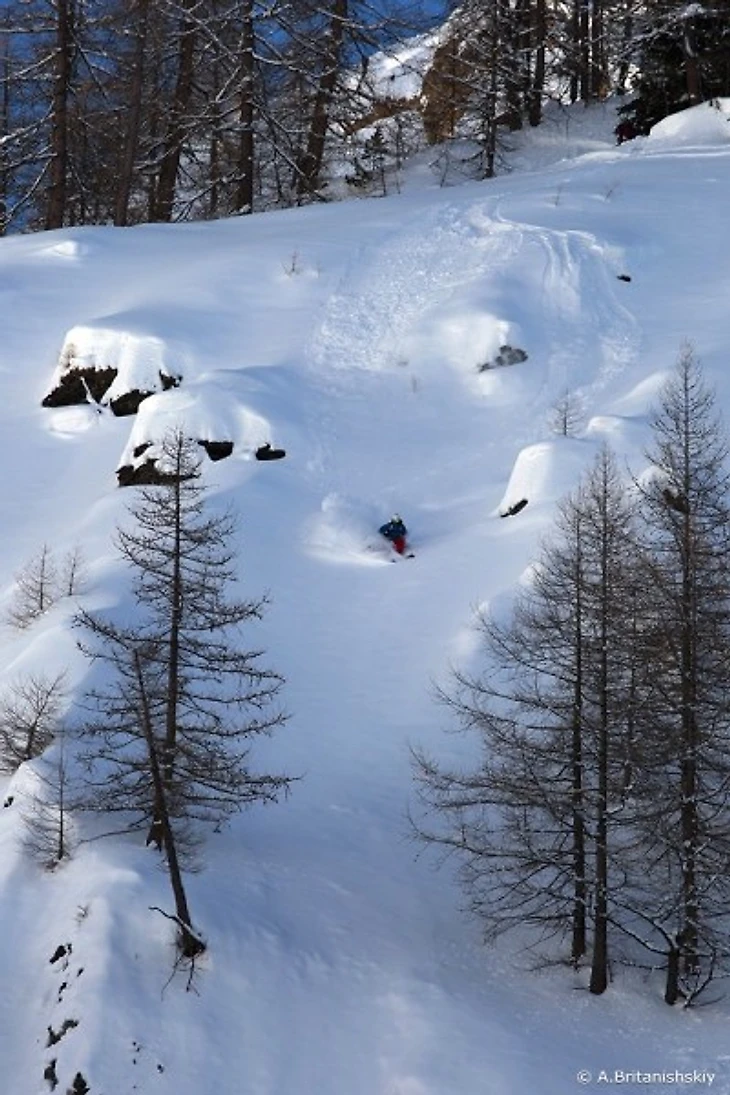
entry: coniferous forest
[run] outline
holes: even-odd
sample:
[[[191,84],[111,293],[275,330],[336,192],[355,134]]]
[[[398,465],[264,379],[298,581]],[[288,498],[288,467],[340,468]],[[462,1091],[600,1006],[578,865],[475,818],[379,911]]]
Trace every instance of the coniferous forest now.
[[[605,447],[576,490],[561,505],[554,532],[539,555],[531,581],[518,592],[507,618],[482,613],[483,666],[475,675],[455,674],[453,685],[439,696],[463,729],[481,738],[481,763],[474,769],[447,768],[420,749],[413,762],[425,812],[415,824],[421,841],[454,855],[469,905],[489,939],[511,929],[527,930],[541,961],[590,965],[590,992],[602,994],[617,963],[665,970],[665,1002],[694,1001],[728,967],[730,894],[730,606],[727,563],[730,540],[728,440],[692,347],[686,346],[654,410],[648,472],[630,479]]]
[[[352,195],[386,193],[393,170],[415,151],[467,138],[471,152],[464,155],[473,178],[499,171],[501,142],[510,131],[539,123],[546,101],[591,102],[616,93],[625,98],[623,137],[642,133],[668,113],[730,92],[730,9],[726,0],[688,6],[675,0],[602,0],[590,4],[577,0],[470,0],[438,8],[411,0],[277,0],[265,4],[249,0],[12,0],[0,9],[0,221],[3,233],[89,224],[123,225],[223,217]]]

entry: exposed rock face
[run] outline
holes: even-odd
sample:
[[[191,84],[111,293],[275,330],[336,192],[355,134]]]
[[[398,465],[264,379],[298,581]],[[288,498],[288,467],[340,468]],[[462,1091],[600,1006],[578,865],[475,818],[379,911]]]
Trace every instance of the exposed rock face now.
[[[156,393],[156,390],[147,390],[133,389],[118,396],[109,399],[109,406],[115,416],[122,417],[136,414],[140,404],[143,400]],[[161,390],[166,391],[179,385],[182,377],[175,377],[159,371],[159,378]]]
[[[139,459],[153,447],[153,442],[149,441],[138,444],[132,451],[134,462],[121,465],[116,472],[119,487],[132,486],[166,485],[176,481],[175,475],[160,469],[154,456],[149,456],[143,460]],[[214,441],[197,439],[197,443],[201,446],[212,461],[218,461],[228,457],[233,453],[234,445],[233,441]]]
[[[42,399],[42,407],[55,408],[101,401],[115,379],[118,371],[114,368],[78,367],[73,365],[61,374],[58,384]]]
[[[286,454],[285,450],[278,448],[272,448],[269,442],[267,443],[257,449],[255,455],[257,460],[262,461],[278,460],[284,458]]]
[[[500,517],[504,518],[505,517],[513,516],[521,512],[528,504],[528,499],[523,498],[509,507],[504,512],[500,513]]]
[[[210,459],[215,462],[229,457],[233,451],[234,445],[232,441],[221,441],[199,440],[198,444],[203,447]]]
[[[161,470],[154,459],[150,458],[137,465],[124,465],[117,469],[116,473],[119,486],[160,485],[166,485],[175,482],[177,477],[173,474]]]
[[[87,403],[107,404],[117,417],[135,414],[141,402],[153,394],[178,386],[183,378],[181,373],[172,371],[167,362],[169,350],[164,341],[154,336],[134,334],[120,329],[85,327],[74,327],[67,333],[56,370],[53,385],[41,402],[44,407],[54,408]]]
[[[140,404],[144,399],[155,393],[148,391],[133,390],[109,401],[109,406],[115,416],[120,417],[130,416],[136,414]]]
[[[117,370],[111,367],[102,369],[91,368],[79,369],[73,368],[62,375],[59,384],[46,395],[42,401],[42,406],[51,408],[95,402],[99,403],[106,402],[105,397],[117,377]],[[135,415],[142,401],[155,393],[154,390],[133,389],[108,400],[108,404],[113,414],[119,417]],[[167,390],[180,384],[180,378],[159,373],[161,390]]]
[[[527,352],[518,347],[514,347],[507,344],[500,346],[499,351],[493,360],[487,361],[478,367],[478,371],[483,372],[497,368],[510,366],[521,363],[527,360],[528,356]]]

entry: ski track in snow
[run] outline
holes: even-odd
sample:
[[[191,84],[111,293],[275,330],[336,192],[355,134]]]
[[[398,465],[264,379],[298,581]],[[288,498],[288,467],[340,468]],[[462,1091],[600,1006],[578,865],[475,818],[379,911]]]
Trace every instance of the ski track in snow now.
[[[404,363],[403,344],[406,335],[418,322],[434,301],[477,279],[486,270],[494,271],[507,264],[518,246],[508,238],[490,238],[470,230],[461,213],[446,207],[427,217],[419,216],[417,227],[399,232],[385,244],[365,246],[350,265],[328,303],[324,317],[308,355],[317,369],[387,369]]]

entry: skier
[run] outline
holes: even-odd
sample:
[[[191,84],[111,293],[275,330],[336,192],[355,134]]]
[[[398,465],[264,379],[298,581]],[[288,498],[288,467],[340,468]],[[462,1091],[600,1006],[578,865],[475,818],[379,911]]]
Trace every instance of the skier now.
[[[401,556],[405,553],[407,545],[406,539],[407,535],[407,529],[399,514],[394,514],[388,522],[380,527],[379,531],[392,545],[395,551]]]

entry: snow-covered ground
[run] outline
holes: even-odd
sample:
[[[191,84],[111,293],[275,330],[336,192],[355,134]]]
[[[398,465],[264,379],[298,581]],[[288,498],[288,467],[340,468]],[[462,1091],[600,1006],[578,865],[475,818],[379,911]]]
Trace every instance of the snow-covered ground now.
[[[286,803],[247,812],[205,845],[206,870],[188,879],[192,915],[210,943],[191,993],[183,973],[172,978],[171,925],[148,907],[170,908],[167,884],[150,851],[131,838],[82,843],[71,863],[48,875],[22,857],[18,846],[20,806],[32,772],[2,782],[0,821],[0,1094],[41,1095],[52,1088],[51,1062],[63,1095],[80,1071],[95,1095],[562,1095],[616,1083],[654,1093],[679,1085],[730,1093],[729,1004],[687,1012],[667,1009],[652,979],[622,971],[603,998],[589,997],[582,977],[559,969],[535,974],[513,942],[484,950],[477,927],[462,916],[451,873],[419,857],[408,836],[409,742],[447,758],[469,754],[470,743],[447,734],[448,720],[432,694],[453,667],[475,664],[474,612],[512,589],[534,557],[556,506],[606,440],[639,471],[647,413],[684,340],[691,340],[724,407],[729,409],[730,129],[724,104],[692,110],[646,138],[615,148],[610,107],[577,108],[519,141],[513,175],[443,190],[420,174],[397,196],[196,225],[70,230],[0,240],[0,291],[4,322],[0,358],[0,413],[5,465],[0,494],[5,533],[0,563],[2,605],[11,598],[15,573],[45,542],[61,555],[81,543],[89,564],[87,602],[102,606],[126,595],[110,537],[130,495],[116,486],[115,470],[176,423],[200,439],[234,442],[233,456],[205,467],[206,481],[241,515],[241,577],[247,595],[271,594],[272,605],[255,637],[287,682],[288,725],[256,750],[262,767],[301,776]],[[23,671],[66,667],[79,695],[85,670],[69,627],[73,606],[63,601],[25,633],[3,630],[2,684]],[[135,418],[114,418],[105,403],[43,409],[40,402],[59,381],[59,358],[118,369],[113,396],[138,385],[154,391]],[[375,532],[394,510],[409,524],[417,558],[392,565]],[[550,432],[551,409],[567,390],[583,408],[580,432],[566,439]],[[284,461],[258,463],[254,450],[266,440],[287,450]],[[527,359],[497,367],[504,346],[523,351]],[[525,497],[528,507],[505,521],[498,515]],[[161,391],[160,374],[183,377],[179,387]],[[664,1071],[666,1082],[622,1074]]]

